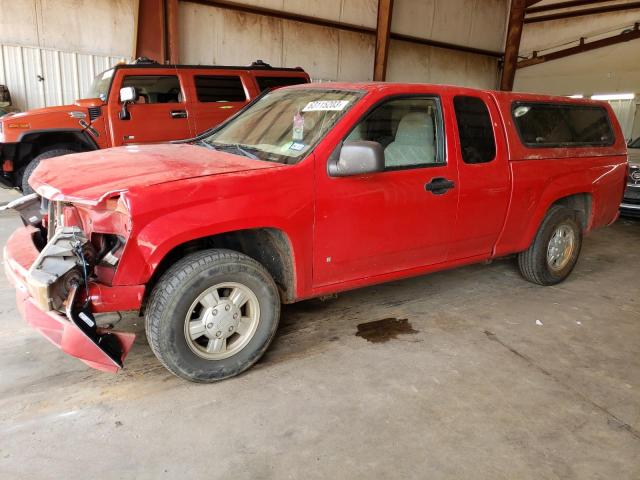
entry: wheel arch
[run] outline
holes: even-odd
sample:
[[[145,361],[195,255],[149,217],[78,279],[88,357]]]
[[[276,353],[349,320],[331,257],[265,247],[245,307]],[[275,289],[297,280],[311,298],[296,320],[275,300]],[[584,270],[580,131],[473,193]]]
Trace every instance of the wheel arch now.
[[[277,284],[282,303],[291,303],[295,301],[296,296],[294,260],[294,253],[292,244],[287,234],[279,228],[267,227],[260,227],[219,233],[194,239],[162,249],[165,253],[156,258],[149,259],[148,264],[153,272],[146,283],[145,296],[143,303],[143,309],[152,290],[162,275],[173,264],[191,253],[212,248],[223,248],[240,252],[252,258],[262,264]]]
[[[572,193],[557,194],[553,196],[543,196],[544,201],[541,201],[537,212],[532,217],[524,237],[526,241],[523,244],[521,250],[528,248],[534,240],[536,234],[548,212],[554,205],[562,205],[574,211],[579,222],[583,233],[587,233],[591,229],[593,208],[593,200],[591,192],[579,190]]]
[[[23,167],[36,156],[48,150],[55,148],[66,148],[80,152],[85,151],[97,150],[99,147],[93,138],[84,131],[79,129],[46,129],[26,132],[19,137],[17,145],[18,146],[14,160],[15,168],[18,169]]]

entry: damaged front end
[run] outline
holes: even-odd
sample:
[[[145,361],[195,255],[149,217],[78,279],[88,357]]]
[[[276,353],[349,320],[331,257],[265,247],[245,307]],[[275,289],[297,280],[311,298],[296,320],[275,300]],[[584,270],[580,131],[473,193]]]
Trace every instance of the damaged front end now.
[[[92,307],[92,291],[104,287],[98,283],[94,272],[99,265],[114,267],[123,244],[117,236],[93,235],[82,228],[82,218],[74,206],[58,202],[50,202],[34,194],[16,200],[4,208],[17,210],[26,226],[14,233],[5,246],[5,267],[8,277],[16,285],[19,309],[29,324],[41,331],[46,337],[64,351],[79,358],[94,368],[114,372],[123,367],[123,361],[132,345],[135,335],[123,332],[112,332],[98,326]]]

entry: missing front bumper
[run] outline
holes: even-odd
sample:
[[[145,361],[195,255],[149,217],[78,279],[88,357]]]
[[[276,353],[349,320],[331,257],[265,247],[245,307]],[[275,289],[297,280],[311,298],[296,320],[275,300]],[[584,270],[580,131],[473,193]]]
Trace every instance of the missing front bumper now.
[[[66,353],[79,359],[91,367],[101,370],[115,373],[122,365],[136,338],[134,333],[108,331],[97,327],[85,328],[79,323],[83,319],[79,316],[84,306],[78,308],[75,304],[75,298],[68,304],[75,306],[67,312],[68,317],[56,311],[42,308],[30,293],[28,277],[30,268],[36,261],[39,255],[32,238],[38,231],[33,227],[27,226],[16,231],[8,240],[4,250],[5,273],[16,289],[18,310],[27,323],[41,333],[52,343]],[[84,313],[91,319],[86,313],[92,313],[88,310]]]

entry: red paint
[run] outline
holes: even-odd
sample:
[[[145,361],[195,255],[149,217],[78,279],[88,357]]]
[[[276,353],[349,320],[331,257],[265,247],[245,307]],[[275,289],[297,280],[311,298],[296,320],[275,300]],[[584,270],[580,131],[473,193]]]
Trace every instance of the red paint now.
[[[17,309],[29,324],[65,353],[78,358],[90,366],[103,371],[114,372],[118,371],[118,366],[93,343],[83,332],[64,316],[56,312],[45,312],[39,309],[30,298],[27,290],[25,278],[28,268],[36,259],[38,252],[33,243],[32,236],[37,230],[33,227],[23,227],[15,232],[7,241],[4,252],[5,264],[5,273],[16,289]],[[115,304],[117,310],[126,309],[128,303],[134,308],[139,308],[142,297],[143,289],[127,287],[112,288],[92,285],[90,292],[92,300],[98,294],[101,300],[92,304],[94,311],[114,311],[111,307]],[[135,334],[131,333],[112,331],[118,337],[123,351],[121,360],[124,360],[135,340]]]
[[[550,204],[571,194],[584,193],[593,199],[587,231],[610,224],[616,219],[626,172],[626,145],[612,110],[606,103],[431,85],[363,84],[330,84],[331,88],[357,89],[366,92],[307,157],[294,166],[249,159],[191,145],[163,145],[123,148],[58,158],[47,161],[36,170],[31,183],[42,196],[76,203],[80,221],[87,232],[118,233],[127,239],[117,271],[108,286],[93,284],[90,294],[95,311],[140,308],[143,289],[164,257],[175,247],[191,240],[222,233],[255,228],[279,229],[286,235],[293,255],[296,296],[298,300],[491,259],[527,249]],[[334,178],[327,175],[327,162],[331,153],[368,109],[382,99],[399,94],[428,94],[440,96],[444,116],[446,165],[383,172],[359,177]],[[524,148],[512,124],[510,109],[513,100],[557,101],[603,105],[608,111],[617,137],[614,146],[599,148]],[[469,165],[462,162],[453,109],[453,95],[479,96],[488,104],[496,138],[496,158],[490,163]],[[424,185],[436,176],[454,180],[457,187],[438,197],[425,192]],[[30,261],[19,242],[9,242],[7,250],[8,265]],[[324,83],[290,88],[327,88]]]

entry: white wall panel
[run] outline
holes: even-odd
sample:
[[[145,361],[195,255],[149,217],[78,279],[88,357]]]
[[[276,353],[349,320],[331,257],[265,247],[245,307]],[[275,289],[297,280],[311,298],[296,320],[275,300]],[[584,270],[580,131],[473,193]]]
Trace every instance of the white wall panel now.
[[[135,15],[138,0],[0,0],[0,44],[14,44],[111,56],[131,56],[133,52],[136,27]]]
[[[395,0],[391,28],[393,32],[429,39],[461,45],[497,51],[502,51],[505,34],[505,27],[509,4],[508,0]]]
[[[368,81],[372,79],[375,41],[374,36],[354,33],[259,15],[243,13],[182,1],[179,14],[181,62],[198,64],[225,64],[246,65],[259,58],[275,66],[302,67],[316,80]],[[441,5],[440,0],[403,2],[399,0],[393,16],[400,10],[400,27],[410,20],[415,27],[428,23],[428,30],[441,32],[439,40],[498,50],[504,34],[504,24],[491,28],[504,18],[505,0],[456,0],[457,8]],[[495,88],[497,62],[489,57],[417,45],[412,43],[392,41],[389,58],[388,81],[433,82]],[[375,26],[376,20],[377,0],[334,0],[312,3],[301,0],[248,0],[243,3],[278,9],[281,1],[287,10],[360,25]],[[479,3],[491,3],[493,13],[474,16]],[[413,30],[405,28],[402,33],[426,37],[426,30]],[[455,17],[465,17],[465,27],[460,29],[455,26]],[[483,42],[475,43],[474,36],[480,36],[480,32],[488,32]],[[440,13],[428,15],[429,4]],[[409,9],[409,15],[404,14],[402,8]],[[431,20],[437,20],[436,28],[432,25]]]
[[[489,57],[463,52],[459,52],[398,41],[392,41],[390,47],[387,80],[401,82],[446,84],[491,89],[496,87],[497,77],[497,60]]]
[[[285,11],[335,21],[339,21],[361,26],[375,27],[377,18],[377,0],[266,0],[239,0],[238,3],[253,6]]]
[[[86,96],[94,76],[119,62],[129,60],[121,57],[111,57],[96,55],[70,53],[56,50],[10,45],[0,45],[0,83],[8,86],[11,92],[13,104],[22,110],[72,103],[75,100]]]
[[[640,91],[640,40],[615,45],[525,68],[517,71],[514,86],[515,90],[565,95],[579,93],[587,95],[600,93],[635,92]],[[520,50],[521,55],[530,55],[532,51],[545,49],[556,50],[576,45],[580,36],[587,36],[587,41],[617,34],[640,19],[640,15],[637,10],[633,11],[586,16],[525,25]]]
[[[327,28],[295,22],[285,21],[283,27],[283,65],[290,66],[300,66],[307,70],[312,77],[328,80],[338,80],[338,60],[340,53],[339,35],[336,29]]]

